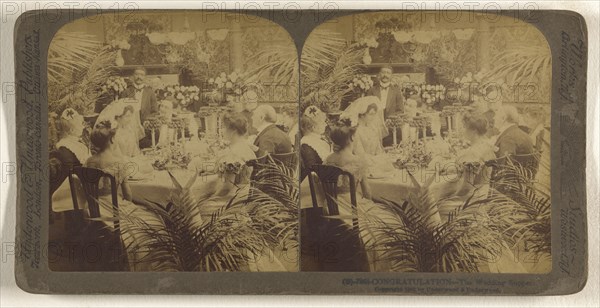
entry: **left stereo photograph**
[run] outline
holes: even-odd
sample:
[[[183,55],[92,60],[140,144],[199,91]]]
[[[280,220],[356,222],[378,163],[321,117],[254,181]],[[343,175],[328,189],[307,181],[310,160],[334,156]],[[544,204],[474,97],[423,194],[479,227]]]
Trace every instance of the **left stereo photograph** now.
[[[51,271],[66,272],[92,271],[277,272],[298,272],[298,155],[296,150],[298,107],[298,55],[295,44],[286,30],[272,21],[252,15],[174,11],[143,11],[125,14],[113,13],[75,20],[61,27],[51,40],[47,57],[49,193],[48,266]]]

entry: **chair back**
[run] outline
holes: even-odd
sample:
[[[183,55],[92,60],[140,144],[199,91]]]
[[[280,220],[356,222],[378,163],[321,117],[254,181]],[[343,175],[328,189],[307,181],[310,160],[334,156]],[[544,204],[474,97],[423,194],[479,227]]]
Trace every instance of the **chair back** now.
[[[283,163],[286,166],[294,170],[297,170],[299,158],[298,157],[298,152],[292,152],[288,153],[284,153],[276,154],[277,153],[270,154],[271,156],[275,161]]]
[[[319,182],[326,199],[327,207],[329,215],[339,215],[338,196],[338,181],[340,177],[344,176],[348,177],[350,189],[350,193],[352,209],[352,224],[354,228],[358,228],[357,209],[357,204],[356,185],[354,176],[351,173],[334,166],[326,165],[314,165],[309,175],[309,184],[311,192],[311,196],[313,203],[313,207],[318,207],[315,177]]]
[[[258,158],[250,160],[246,162],[246,166],[251,167],[253,168],[251,173],[250,180],[253,181],[255,180],[258,173],[265,165],[267,165],[272,158],[271,159],[270,154],[266,154]]]
[[[100,218],[99,187],[101,179],[106,178],[108,179],[110,183],[112,207],[113,207],[113,217],[118,218],[118,197],[116,180],[114,176],[98,169],[86,167],[76,166],[69,175],[69,181],[75,210],[79,208],[75,192],[75,180],[73,176],[76,176],[81,184],[85,193],[88,205],[90,218]],[[119,223],[118,219],[114,219],[114,226],[115,230],[119,230]]]

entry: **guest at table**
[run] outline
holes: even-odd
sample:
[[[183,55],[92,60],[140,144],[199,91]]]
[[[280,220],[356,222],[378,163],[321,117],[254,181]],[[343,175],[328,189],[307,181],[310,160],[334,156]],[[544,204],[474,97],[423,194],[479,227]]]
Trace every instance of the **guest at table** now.
[[[116,129],[112,128],[110,121],[104,121],[97,124],[90,137],[95,154],[90,157],[85,163],[85,167],[87,167],[99,169],[114,176],[118,187],[121,191],[118,191],[119,201],[120,207],[124,201],[132,201],[132,193],[127,181],[132,172],[136,172],[134,166],[125,159],[121,154],[118,146],[115,142]],[[105,201],[101,204],[112,204],[111,195],[111,188],[110,183],[106,177],[100,182],[99,191],[99,199]],[[102,216],[113,216],[107,213]],[[100,208],[102,213],[103,207]]]
[[[77,163],[84,163],[90,155],[90,150],[85,144],[80,141],[85,127],[85,122],[83,116],[81,115],[75,110],[71,108],[66,108],[61,115],[60,123],[62,132],[62,138],[57,142],[55,146],[58,151],[65,153],[64,157],[74,155],[77,160]]]
[[[259,105],[254,111],[252,115],[252,123],[258,132],[253,144],[258,147],[257,156],[260,157],[268,153],[273,154],[281,154],[290,153],[293,151],[293,147],[289,137],[285,132],[278,128],[276,124],[277,118],[277,114],[274,108],[268,105]]]
[[[439,216],[436,221],[441,222],[441,217],[445,218],[468,198],[472,196],[474,191],[477,189],[478,193],[474,200],[478,198],[485,198],[487,195],[487,188],[491,175],[491,168],[485,166],[485,162],[496,159],[493,147],[489,142],[486,136],[488,124],[485,114],[479,112],[477,113],[468,113],[463,116],[464,138],[470,143],[469,147],[459,152],[453,166],[458,172],[456,176],[446,176],[448,180],[436,183],[427,188],[428,194],[429,205],[436,205],[439,210]],[[451,196],[453,200],[448,200]]]
[[[380,102],[378,105],[379,114],[378,115],[381,121],[379,129],[381,130],[380,134],[383,139],[383,146],[389,146],[393,144],[393,138],[385,126],[385,119],[388,119],[391,115],[404,112],[404,106],[402,89],[397,85],[391,83],[391,79],[393,74],[393,70],[392,66],[387,65],[381,67],[378,76],[378,83],[372,87],[367,95],[372,95],[378,97]],[[401,136],[398,128],[397,136]]]
[[[256,158],[255,152],[257,148],[247,141],[248,124],[245,116],[239,113],[231,113],[223,117],[223,126],[224,128],[223,137],[229,144],[227,148],[217,154],[217,159],[215,165],[216,170],[220,177],[220,179],[206,183],[202,191],[202,195],[198,196],[200,199],[221,198],[225,196],[230,196],[242,185],[248,184],[252,168],[244,165],[249,161]]]
[[[173,103],[168,100],[162,100],[159,104],[159,110],[158,117],[162,124],[158,130],[154,132],[157,140],[157,147],[165,147],[170,146],[171,142],[175,142],[176,130],[170,127],[173,120]]]
[[[499,159],[511,155],[528,155],[533,153],[534,151],[533,143],[529,135],[520,128],[519,127],[519,119],[520,115],[514,106],[503,105],[495,114],[495,124],[499,132],[495,145],[499,149],[496,151],[496,155]]]
[[[290,139],[295,145],[300,137],[299,135],[298,122],[298,115],[297,108],[284,108],[279,115],[277,123],[280,129],[287,133]]]
[[[62,113],[58,122],[61,138],[56,144],[54,150],[50,151],[49,156],[49,186],[53,212],[65,212],[65,224],[66,228],[69,233],[77,233],[80,227],[84,226],[84,220],[81,212],[73,211],[73,202],[61,202],[59,201],[71,199],[68,177],[73,167],[82,165],[91,155],[88,146],[81,142],[81,138],[85,127],[84,118],[75,110],[71,108],[67,108]]]
[[[326,115],[317,106],[309,106],[305,111],[300,121],[300,129],[302,136],[300,141],[301,169],[301,173],[300,182],[302,182],[308,174],[311,166],[318,164],[322,164],[325,159],[332,153],[330,144],[326,139],[324,135],[327,126],[326,121]]]
[[[335,166],[347,171],[354,175],[356,187],[360,187],[360,191],[362,198],[370,200],[371,198],[371,190],[367,179],[368,165],[365,160],[353,152],[357,128],[346,126],[340,126],[332,129],[330,134],[330,138],[334,145],[332,154],[325,159],[325,164]],[[338,184],[338,188],[342,191],[349,192],[349,183],[347,178]]]

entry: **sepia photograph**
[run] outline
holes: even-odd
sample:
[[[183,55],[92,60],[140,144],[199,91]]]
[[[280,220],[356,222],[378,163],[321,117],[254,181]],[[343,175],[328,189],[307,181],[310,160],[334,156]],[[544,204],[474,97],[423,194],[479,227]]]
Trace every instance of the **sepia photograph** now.
[[[307,38],[301,54],[300,128],[301,271],[330,272],[445,272],[539,274],[551,272],[550,110],[552,63],[550,48],[544,36],[535,26],[513,17],[473,12],[458,13],[451,19],[439,12],[396,12],[355,13],[330,20],[318,26]]]
[[[7,3],[9,31],[0,31],[10,41],[8,57],[2,57],[3,97],[8,145],[3,148],[3,196],[8,196],[2,217],[3,287],[21,301],[26,294],[126,294],[221,295],[240,295],[241,304],[251,303],[246,295],[333,295],[351,302],[361,295],[393,300],[402,295],[502,296],[596,295],[598,269],[589,265],[598,256],[593,247],[597,241],[595,178],[594,107],[597,62],[596,47],[592,10],[532,8],[530,3],[516,7],[501,4],[501,10],[463,8],[458,5],[407,8],[405,3],[320,3],[289,2],[281,6],[261,1],[188,4],[165,3],[132,8],[129,2],[116,8],[100,3],[100,9],[42,7],[15,13],[16,5]]]
[[[53,37],[48,52],[48,85],[50,185],[49,254],[49,270],[65,272],[89,271],[192,272],[298,272],[298,195],[298,55],[295,44],[285,29],[273,22],[257,16],[233,12],[173,11],[134,11],[126,14],[112,12],[78,19],[63,26]]]

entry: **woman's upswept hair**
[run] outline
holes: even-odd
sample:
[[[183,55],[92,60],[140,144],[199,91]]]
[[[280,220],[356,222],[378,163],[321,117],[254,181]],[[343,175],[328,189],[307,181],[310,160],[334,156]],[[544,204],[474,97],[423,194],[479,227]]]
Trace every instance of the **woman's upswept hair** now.
[[[96,125],[90,136],[90,140],[92,147],[92,151],[95,153],[100,153],[106,150],[110,145],[113,141],[116,131],[114,128],[111,128],[111,122],[107,120],[108,121],[103,121],[97,124]]]
[[[226,115],[225,115],[223,119],[223,123],[225,127],[236,132],[238,134],[242,136],[246,134],[248,130],[248,121],[246,117],[242,114],[240,113],[230,113]]]
[[[356,131],[356,127],[352,127],[345,125],[337,125],[332,128],[329,136],[334,145],[334,151],[338,151],[343,149],[347,147],[352,141],[354,135]]]
[[[464,115],[463,118],[464,127],[469,130],[475,132],[481,136],[485,135],[488,131],[489,123],[486,116],[482,113],[478,112],[469,112]]]

